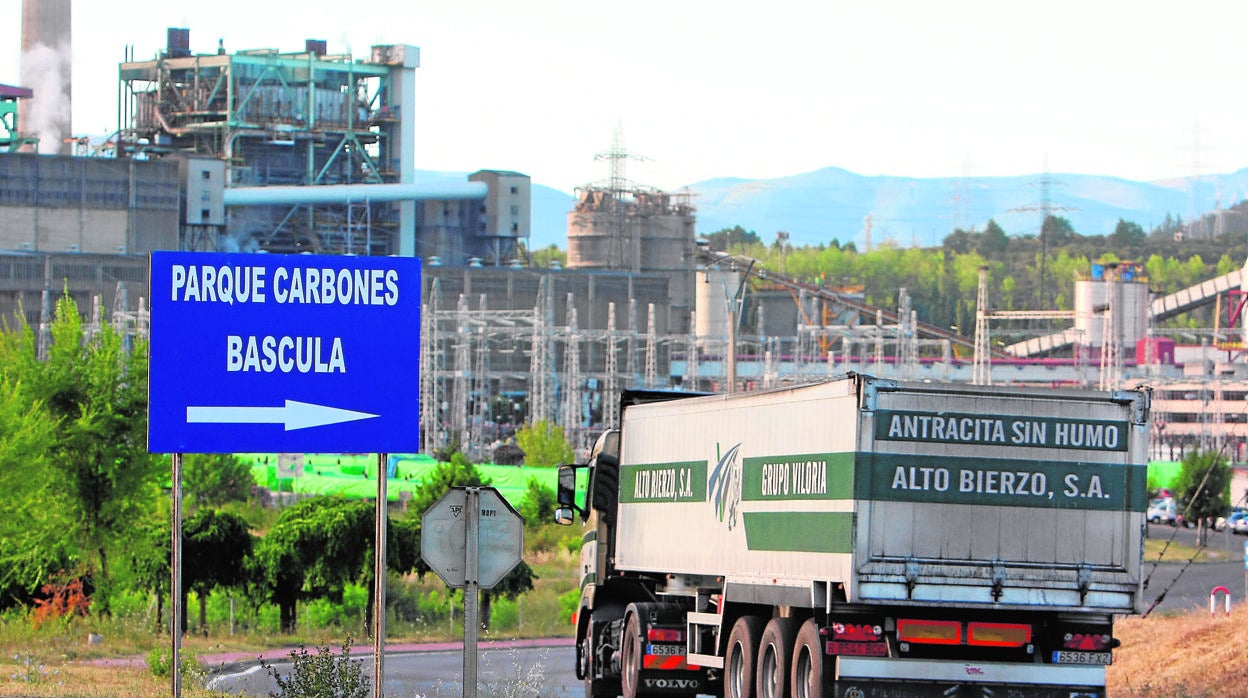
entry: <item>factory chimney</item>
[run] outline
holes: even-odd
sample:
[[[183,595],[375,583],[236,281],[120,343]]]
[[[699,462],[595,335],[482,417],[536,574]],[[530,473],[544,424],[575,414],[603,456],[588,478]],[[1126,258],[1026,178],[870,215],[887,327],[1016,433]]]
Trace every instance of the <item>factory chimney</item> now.
[[[72,72],[71,29],[71,0],[23,0],[21,78],[23,86],[32,90],[33,96],[20,114],[19,131],[38,137],[40,154],[69,154],[71,150],[71,84]]]

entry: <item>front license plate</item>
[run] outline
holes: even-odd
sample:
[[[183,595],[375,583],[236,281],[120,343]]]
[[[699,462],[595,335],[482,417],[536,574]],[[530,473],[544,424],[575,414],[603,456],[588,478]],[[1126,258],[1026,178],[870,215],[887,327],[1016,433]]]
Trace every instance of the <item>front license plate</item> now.
[[[1112,664],[1112,654],[1107,652],[1054,651],[1053,656],[1053,663],[1072,664],[1081,664],[1108,665]]]

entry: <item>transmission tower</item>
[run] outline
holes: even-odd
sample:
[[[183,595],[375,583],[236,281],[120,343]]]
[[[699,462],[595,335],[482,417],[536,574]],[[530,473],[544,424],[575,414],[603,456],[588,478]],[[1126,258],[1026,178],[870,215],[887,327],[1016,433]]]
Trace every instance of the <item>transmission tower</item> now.
[[[474,457],[479,462],[483,462],[487,455],[484,449],[484,429],[488,414],[489,381],[488,377],[489,361],[489,343],[486,318],[487,304],[486,294],[481,294],[480,299],[480,307],[481,315],[480,324],[470,329],[469,340],[475,340],[474,368],[471,377],[471,395],[472,405],[471,409],[472,417],[469,424],[469,442],[465,445],[469,450],[470,457]]]
[[[1041,243],[1040,272],[1040,300],[1042,309],[1047,309],[1049,305],[1049,285],[1047,281],[1047,255],[1048,237],[1045,230],[1045,225],[1055,212],[1065,212],[1079,210],[1075,207],[1055,206],[1052,200],[1052,186],[1063,183],[1055,182],[1048,172],[1047,157],[1045,164],[1045,170],[1038,183],[1041,189],[1041,199],[1039,204],[1009,209],[1010,212],[1041,212],[1041,223],[1038,236]]]
[[[561,423],[574,448],[578,447],[581,423],[580,387],[581,383],[579,355],[580,355],[579,338],[577,323],[577,311],[573,303],[573,294],[569,293],[567,297],[567,338],[564,358],[563,395],[563,405]]]
[[[529,419],[531,424],[541,421],[550,421],[550,375],[552,371],[552,358],[550,348],[551,334],[553,330],[553,300],[547,277],[543,276],[540,282],[534,312],[531,349],[530,380],[530,404]]]
[[[689,390],[695,390],[698,373],[697,339],[696,330],[696,311],[690,311],[689,331],[685,339],[685,351],[686,355],[685,372],[682,384]]]
[[[603,407],[604,428],[611,429],[618,427],[619,409],[619,401],[618,396],[620,392],[617,358],[615,307],[615,302],[609,302],[608,307],[607,334],[607,348],[605,358],[605,397]]]
[[[441,402],[439,395],[440,384],[436,376],[436,348],[439,343],[437,317],[440,292],[440,280],[435,278],[432,283],[428,302],[422,306],[422,324],[420,350],[420,374],[422,405],[420,416],[422,451],[430,454],[438,445],[439,420],[438,416]]]
[[[988,267],[980,267],[979,272],[975,333],[974,337],[975,343],[973,359],[973,368],[972,385],[991,385],[991,350],[989,324],[987,320],[987,279]]]
[[[658,387],[657,376],[657,334],[655,326],[655,305],[651,302],[648,307],[648,323],[646,339],[645,372],[645,387],[650,388]]]
[[[626,344],[625,369],[631,384],[635,385],[640,384],[636,358],[636,343],[638,334],[637,329],[638,325],[636,300],[630,297],[628,311],[628,334],[626,338]]]
[[[607,186],[609,201],[609,227],[608,236],[610,241],[609,260],[610,268],[640,272],[641,259],[636,255],[630,255],[626,231],[627,224],[626,195],[633,187],[625,175],[625,162],[630,159],[644,161],[644,157],[631,153],[625,149],[622,143],[622,127],[617,126],[613,134],[612,147],[608,152],[595,154],[595,161],[609,161],[609,176]]]
[[[468,302],[464,295],[460,294],[457,304],[456,315],[456,333],[454,349],[454,377],[452,389],[452,397],[451,432],[462,445],[468,445],[471,441],[471,437],[466,426],[469,421],[467,412],[469,387],[468,379],[471,372],[470,355],[470,329],[466,320],[468,313]]]

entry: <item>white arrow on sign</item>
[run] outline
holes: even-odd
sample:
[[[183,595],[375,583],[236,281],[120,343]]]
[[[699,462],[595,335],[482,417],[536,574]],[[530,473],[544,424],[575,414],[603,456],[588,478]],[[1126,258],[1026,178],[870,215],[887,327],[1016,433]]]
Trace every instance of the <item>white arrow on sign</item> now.
[[[289,431],[377,417],[380,415],[296,401],[287,399],[283,407],[229,406],[187,406],[187,423],[268,424],[282,424]]]

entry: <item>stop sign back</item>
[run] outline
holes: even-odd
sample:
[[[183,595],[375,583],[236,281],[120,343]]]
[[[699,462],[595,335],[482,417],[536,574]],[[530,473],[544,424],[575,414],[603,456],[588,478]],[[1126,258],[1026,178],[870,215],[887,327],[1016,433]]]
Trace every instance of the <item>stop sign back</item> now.
[[[476,534],[478,551],[477,570],[478,586],[483,589],[493,588],[521,561],[523,550],[523,518],[495,489],[490,487],[472,488],[454,487],[422,514],[421,539],[421,556],[430,567],[450,588],[466,587],[468,536]],[[478,513],[476,531],[470,531],[468,503],[471,498],[476,500]]]

